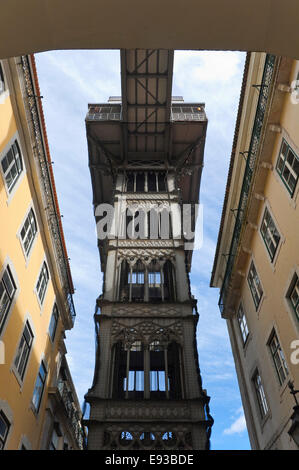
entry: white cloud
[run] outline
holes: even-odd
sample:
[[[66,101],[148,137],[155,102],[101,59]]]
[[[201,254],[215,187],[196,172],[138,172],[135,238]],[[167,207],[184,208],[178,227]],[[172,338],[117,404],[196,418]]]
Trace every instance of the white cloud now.
[[[244,413],[242,408],[241,408],[236,412],[240,415],[236,418],[235,418],[233,422],[229,428],[224,429],[223,434],[228,435],[236,434],[240,434],[247,430],[246,429],[246,423]]]
[[[226,51],[227,52],[219,51],[202,51],[200,54],[196,51],[175,51],[175,72],[181,73],[184,68],[190,73],[190,68],[192,73],[192,78],[204,82],[212,82],[214,87],[216,85],[223,86],[223,81],[224,83],[235,77],[238,73],[238,67],[240,63],[240,55],[238,52]],[[192,66],[187,67],[190,63],[192,61]]]

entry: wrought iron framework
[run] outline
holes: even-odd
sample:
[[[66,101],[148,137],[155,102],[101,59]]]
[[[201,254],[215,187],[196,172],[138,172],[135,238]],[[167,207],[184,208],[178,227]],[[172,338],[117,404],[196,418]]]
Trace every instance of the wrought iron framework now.
[[[157,49],[151,50],[132,49],[132,50],[121,50],[122,95],[123,149],[123,158],[127,162],[129,153],[138,155],[142,152],[159,152],[168,156],[170,144],[169,130],[170,122],[173,58],[174,54],[173,50],[161,50]]]

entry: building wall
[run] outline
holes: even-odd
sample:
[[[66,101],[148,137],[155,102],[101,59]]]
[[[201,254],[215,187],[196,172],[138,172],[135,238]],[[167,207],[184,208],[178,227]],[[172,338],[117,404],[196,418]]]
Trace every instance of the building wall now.
[[[259,163],[264,160],[272,162],[272,168],[264,168],[257,165],[255,176],[255,182],[260,176],[261,172],[266,172],[264,187],[261,191],[258,210],[250,242],[241,235],[240,245],[242,250],[245,242],[247,258],[243,268],[243,279],[240,286],[235,310],[227,321],[251,443],[253,448],[268,449],[295,449],[296,445],[287,433],[291,424],[290,419],[294,402],[288,387],[288,380],[293,380],[297,389],[299,385],[299,365],[290,359],[293,352],[292,342],[299,339],[299,323],[287,297],[292,280],[299,264],[298,237],[299,225],[298,198],[299,182],[292,198],[276,169],[277,160],[280,152],[282,139],[285,139],[299,158],[299,139],[298,135],[299,105],[292,103],[290,93],[281,92],[279,109],[274,109],[274,103],[269,111],[269,116],[275,116],[276,121],[270,123],[281,126],[275,131],[274,144],[270,149],[266,139],[262,142]],[[280,241],[272,262],[260,230],[266,207],[269,211],[280,234]],[[268,343],[274,330],[285,359],[288,372],[284,380],[280,383]],[[236,162],[234,169],[234,176],[226,209],[225,227],[233,226],[232,218],[229,214],[230,208],[238,206],[237,196],[232,204],[233,194],[239,194],[242,180],[242,171]],[[248,273],[253,260],[264,293],[257,308],[248,283]],[[269,410],[262,419],[252,379],[257,369],[259,373]],[[283,70],[288,79],[283,84],[287,85],[297,78],[299,64],[296,60],[288,67],[285,62],[281,61],[279,70]],[[236,313],[242,303],[249,331],[249,335],[244,346]],[[239,143],[248,140],[249,134],[243,120],[240,126],[237,151],[249,148]],[[221,264],[220,255],[215,261],[217,268],[213,282],[221,286],[225,266]],[[232,230],[226,232],[224,228],[221,240],[221,251],[228,253]],[[251,100],[244,99],[243,116],[255,113],[256,104]],[[254,82],[250,69],[247,80],[247,92]],[[251,57],[251,67],[257,63],[257,53]],[[279,80],[275,85],[275,91],[279,84]]]
[[[64,306],[64,299],[62,295],[62,286],[53,280],[53,265],[56,270],[53,251],[47,240],[49,229],[43,219],[44,204],[40,197],[40,188],[36,188],[36,164],[32,146],[27,145],[30,143],[29,129],[20,109],[21,86],[16,79],[18,75],[18,64],[13,60],[1,62],[5,77],[5,91],[0,94],[0,217],[1,224],[0,237],[0,281],[7,265],[8,265],[17,288],[5,321],[0,329],[0,337],[5,353],[4,363],[0,365],[0,407],[10,422],[9,432],[5,444],[5,449],[18,449],[22,442],[33,449],[39,449],[48,403],[48,388],[56,384],[61,359],[64,353],[63,340],[64,331],[67,326],[63,323],[62,310]],[[14,140],[17,139],[22,157],[23,170],[11,192],[8,191],[1,163]],[[34,337],[23,380],[17,372],[14,363],[25,324],[28,319]],[[34,212],[37,224],[37,231],[28,256],[26,256],[21,242],[20,231],[31,207]],[[38,414],[32,405],[33,393],[40,365],[43,359],[47,369],[47,377]],[[36,287],[41,268],[44,260],[48,266],[49,280],[42,305],[37,296]],[[60,311],[54,341],[50,338],[49,327],[55,301]]]

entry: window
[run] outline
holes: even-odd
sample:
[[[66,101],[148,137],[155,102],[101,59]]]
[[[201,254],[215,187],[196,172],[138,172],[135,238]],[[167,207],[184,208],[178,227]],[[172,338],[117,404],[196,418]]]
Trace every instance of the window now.
[[[265,395],[264,390],[262,383],[261,378],[258,371],[256,371],[254,376],[253,377],[253,381],[257,399],[261,416],[261,418],[264,418],[267,414],[269,410],[269,409]]]
[[[149,272],[148,274],[148,278],[149,286],[152,287],[160,287],[161,283],[161,272],[159,271],[155,271],[157,272]]]
[[[268,344],[278,377],[280,385],[284,382],[288,374],[288,370],[285,358],[277,337],[275,330],[272,335]]]
[[[37,232],[37,226],[35,216],[32,208],[29,212],[28,216],[27,216],[21,231],[20,234],[20,238],[21,236],[22,243],[26,256],[29,254],[35,236]]]
[[[46,380],[47,373],[46,368],[43,361],[42,360],[40,367],[35,385],[35,386],[33,394],[32,403],[36,412],[38,412],[40,407],[42,397],[45,384]]]
[[[53,342],[54,340],[58,322],[59,315],[57,305],[55,304],[53,308],[52,314],[49,327],[49,334],[52,341]]]
[[[248,276],[248,281],[251,292],[256,308],[257,309],[260,303],[261,299],[263,295],[263,291],[261,285],[259,277],[258,277],[256,269],[252,260]]]
[[[237,315],[238,322],[242,338],[243,342],[243,344],[244,346],[246,342],[249,335],[249,332],[247,323],[245,315],[242,304],[240,304]]]
[[[139,284],[143,285],[144,283],[144,272],[140,271],[142,272],[137,271],[133,271],[132,274],[132,278],[131,283],[134,284]],[[130,282],[130,274],[129,272],[129,277],[128,282]]]
[[[132,344],[130,348],[126,348],[123,352],[127,356],[129,365],[126,375],[123,380],[123,391],[126,392],[126,397],[139,398],[143,398],[144,388],[144,367],[143,346],[141,342],[137,340]]]
[[[263,239],[270,256],[272,262],[273,260],[280,240],[280,236],[272,218],[268,209],[266,207],[264,214],[262,222],[260,229]]]
[[[145,284],[144,267],[141,261],[139,260],[134,266],[128,273],[128,277],[129,301],[137,302],[144,300],[144,288]]]
[[[0,94],[4,92],[5,90],[5,86],[4,75],[1,63],[0,64]]]
[[[0,410],[0,450],[4,448],[8,434],[10,426],[10,422],[8,420],[6,416],[2,410]]]
[[[120,269],[120,273],[118,291],[118,299],[122,301],[129,302],[143,301],[147,302],[174,301],[176,297],[174,272],[172,262],[168,260],[161,263],[156,260],[152,260],[149,264],[149,260],[145,260],[145,262],[138,260],[132,268],[126,260],[123,260]]]
[[[113,382],[112,397],[116,399],[141,399],[145,398],[166,399],[178,399],[182,398],[180,359],[180,349],[179,345],[173,342],[168,344],[164,341],[154,340],[148,345],[144,345],[139,339],[130,345],[120,342],[114,345],[113,350]],[[159,330],[163,334],[163,328]]]
[[[172,236],[171,211],[167,207],[160,210],[156,207],[152,207],[147,213],[147,237],[150,239],[170,239]]]
[[[22,159],[19,147],[16,139],[11,147],[4,157],[1,162],[4,177],[9,193],[11,192],[21,173],[22,173],[23,167]]]
[[[278,160],[277,162],[276,169],[281,178],[288,190],[291,196],[293,196],[296,185],[298,179],[299,171],[299,160],[297,156],[285,140],[283,139]]]
[[[9,267],[7,266],[4,272],[0,281],[0,332],[5,320],[7,315],[10,308],[16,291],[16,287]]]
[[[151,397],[163,398],[164,394],[166,397],[166,390],[168,396],[169,386],[169,378],[167,378],[167,368],[165,362],[165,358],[164,347],[159,341],[155,340],[149,345],[150,357],[150,391]],[[168,381],[166,385],[166,380]]]
[[[126,172],[126,192],[163,192],[167,191],[167,186],[166,171],[136,171],[132,172]]]
[[[298,320],[299,320],[299,279],[297,275],[296,273],[294,278],[292,282],[290,292],[289,290],[288,298],[295,313]]]
[[[45,262],[44,262],[39,276],[36,288],[37,294],[41,304],[42,304],[44,299],[47,286],[49,279],[49,275],[47,266]]]
[[[16,357],[14,363],[16,369],[21,379],[23,379],[27,364],[29,356],[33,341],[33,334],[28,321],[27,321],[21,338]]]

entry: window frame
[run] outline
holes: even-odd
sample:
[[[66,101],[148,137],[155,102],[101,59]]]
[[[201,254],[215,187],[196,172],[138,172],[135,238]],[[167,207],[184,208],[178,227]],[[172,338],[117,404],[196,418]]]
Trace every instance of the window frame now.
[[[272,361],[273,364],[276,371],[277,376],[280,386],[284,384],[287,379],[289,375],[289,369],[288,369],[286,361],[285,356],[282,349],[276,332],[275,329],[273,329],[270,336],[268,341],[267,344]],[[276,355],[279,351],[278,356],[280,364],[280,368],[278,368],[275,358]],[[275,350],[272,349],[271,344],[274,339],[276,340]],[[283,372],[284,378],[281,377],[280,370],[284,371]]]
[[[138,170],[130,170],[125,172],[124,183],[124,191],[130,193],[167,193],[168,189],[167,172],[164,170],[146,170],[140,169]],[[153,181],[150,183],[153,183],[154,189],[149,189],[150,184],[149,183],[151,177],[153,177]],[[143,184],[141,184],[142,176],[143,178]]]
[[[44,260],[40,269],[35,289],[39,304],[42,306],[44,302],[49,283],[50,277],[49,269],[47,264],[45,260]],[[43,278],[46,279],[46,283],[43,291],[41,297],[40,294],[41,289],[40,289],[42,277],[45,272],[47,273],[47,276]]]
[[[21,382],[23,382],[32,349],[34,340],[34,334],[31,326],[29,320],[26,320],[18,345],[13,362],[13,370],[17,375]],[[29,341],[27,341],[25,334],[26,327],[28,329],[30,337]],[[25,358],[23,362],[22,370],[20,372],[19,368],[22,361],[25,354]],[[24,347],[24,343],[28,347],[26,351]],[[22,351],[21,348],[21,344],[23,340]],[[15,362],[18,360],[18,363]]]
[[[299,275],[297,271],[295,271],[292,277],[292,279],[289,285],[286,295],[287,302],[296,318],[299,323]],[[297,285],[298,284],[297,290],[298,294],[297,300],[294,305],[294,303],[292,300],[292,295]],[[298,313],[297,311],[298,308]]]
[[[0,165],[6,189],[9,196],[12,194],[15,187],[21,176],[24,171],[24,163],[20,145],[18,138],[15,136],[11,141],[2,154],[1,157]],[[13,180],[12,184],[9,185],[7,181],[7,175],[11,170],[13,166],[13,162],[16,166],[17,171],[16,176]],[[3,163],[10,151],[13,153],[13,158],[12,162],[11,162],[4,171]],[[19,157],[17,162],[16,155]],[[19,166],[18,164],[19,161]]]
[[[254,388],[256,400],[258,406],[260,418],[263,422],[269,414],[270,410],[263,383],[259,370],[256,368],[252,376],[252,383]],[[259,383],[258,384],[256,380],[257,378],[259,379]]]
[[[34,388],[31,402],[32,404],[33,410],[37,415],[40,409],[43,396],[47,379],[47,375],[48,371],[44,360],[42,360],[40,364],[40,365],[36,379]],[[35,401],[35,396],[39,397],[38,398],[37,403],[37,407]],[[44,377],[42,378],[41,369],[44,373]],[[40,385],[41,383],[41,388],[39,389]],[[39,385],[39,381],[40,379],[40,383]]]
[[[18,234],[24,255],[26,260],[28,260],[38,233],[38,227],[36,215],[33,207],[32,204],[26,215],[21,225],[21,227],[18,233]],[[32,228],[32,224],[31,223],[33,219],[33,223],[34,229],[32,230],[33,234],[33,235],[26,250],[26,248],[24,245],[24,241],[27,237],[28,233],[30,232]],[[22,236],[22,232],[27,221],[30,217],[31,215],[32,219],[29,222],[29,227],[25,233],[24,238]]]
[[[277,256],[282,239],[281,233],[277,226],[276,220],[274,218],[268,206],[269,205],[265,205],[260,225],[259,232],[265,246],[268,254],[270,258],[271,263],[274,263]],[[276,231],[279,236],[279,238],[275,248],[274,253],[271,253],[270,249],[266,241],[266,237],[262,231],[262,229],[266,215],[267,212],[269,214],[268,215],[272,222]],[[266,221],[266,230],[267,234],[270,230],[271,237],[273,240],[273,236],[269,227],[268,223]]]
[[[0,409],[0,417],[6,426],[6,430],[2,437],[1,433],[0,436],[0,450],[4,450],[7,440],[11,425],[11,423],[6,415],[3,410],[4,409]]]
[[[52,343],[54,343],[55,338],[57,330],[59,319],[59,310],[56,302],[55,302],[53,307],[49,325],[48,333]],[[53,318],[55,319],[54,329],[51,327]],[[57,316],[56,318],[55,317],[55,312]]]
[[[256,312],[259,308],[261,304],[261,302],[264,296],[264,290],[259,276],[257,271],[255,263],[253,259],[251,259],[247,275],[247,280],[248,284],[251,294],[256,310]],[[255,272],[261,289],[261,294],[259,298],[258,302],[256,302],[254,295],[252,286],[249,280],[249,278],[252,267],[254,267]],[[256,291],[258,292],[258,291],[255,286]]]
[[[286,164],[286,160],[290,149],[294,156],[298,161],[298,166],[299,164],[299,158],[297,154],[290,145],[285,138],[282,138],[282,140],[279,151],[275,168],[277,173],[279,176],[291,197],[293,199],[297,187],[299,176],[299,171],[298,173],[293,190],[292,190],[287,182],[283,176],[283,172]],[[285,144],[287,148],[286,152],[286,156],[282,153],[282,149]],[[283,165],[281,171],[279,168],[279,164],[281,160],[282,160],[283,160]],[[287,167],[291,174],[292,173],[293,167],[289,168],[290,165],[288,163]],[[282,154],[285,157],[282,159],[281,157]]]
[[[1,273],[0,284],[4,285],[3,291],[0,295],[0,303],[2,303],[2,300],[5,293],[6,293],[7,297],[8,297],[9,301],[5,307],[3,315],[1,313],[0,320],[0,333],[1,333],[9,312],[16,296],[17,289],[17,285],[13,276],[12,273],[10,266],[7,264]],[[6,274],[12,286],[12,293],[8,293],[8,288],[4,279],[5,274]]]
[[[247,320],[242,302],[239,305],[237,312],[236,317],[238,324],[243,347],[245,346],[248,340],[250,334]],[[240,320],[240,309],[242,312],[242,317]],[[245,338],[244,331],[247,331],[246,337]],[[244,323],[244,318],[245,320],[245,326],[243,329]]]
[[[6,84],[4,74],[3,67],[1,61],[0,62],[0,95],[4,93],[6,90]]]

